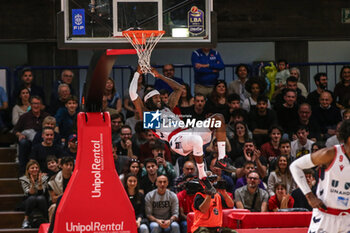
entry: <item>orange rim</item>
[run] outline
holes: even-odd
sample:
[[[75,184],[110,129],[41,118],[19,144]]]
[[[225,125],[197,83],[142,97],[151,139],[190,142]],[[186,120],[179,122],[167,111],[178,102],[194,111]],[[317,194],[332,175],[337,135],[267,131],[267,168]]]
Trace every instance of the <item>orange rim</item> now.
[[[141,44],[145,44],[146,41],[145,40],[149,38],[153,35],[153,37],[156,37],[164,34],[165,32],[166,31],[150,30],[132,30],[128,31],[123,31],[122,33],[125,38],[127,36],[131,38],[134,44],[136,43]]]

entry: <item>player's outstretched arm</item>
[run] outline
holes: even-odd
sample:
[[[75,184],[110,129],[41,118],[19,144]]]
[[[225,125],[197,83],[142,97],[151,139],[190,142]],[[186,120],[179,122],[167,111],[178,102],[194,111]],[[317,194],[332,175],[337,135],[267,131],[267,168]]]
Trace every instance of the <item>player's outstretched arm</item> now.
[[[141,72],[138,67],[138,69],[134,74],[134,76],[130,84],[129,91],[130,99],[132,100],[136,110],[137,111],[139,115],[141,120],[143,120],[143,116],[144,106],[142,101],[140,97],[138,96],[137,91],[138,80],[140,76]]]
[[[170,87],[174,90],[169,97],[168,106],[169,106],[171,110],[177,105],[182,93],[185,89],[181,84],[172,79],[166,77],[161,74],[154,68],[152,68],[152,72],[155,76],[155,77],[160,79],[167,83]]]

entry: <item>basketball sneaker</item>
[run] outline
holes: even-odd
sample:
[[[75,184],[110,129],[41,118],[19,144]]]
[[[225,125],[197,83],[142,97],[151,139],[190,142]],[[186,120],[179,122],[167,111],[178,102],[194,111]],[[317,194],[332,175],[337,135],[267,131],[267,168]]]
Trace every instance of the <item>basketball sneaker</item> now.
[[[199,179],[199,183],[200,183],[204,190],[204,193],[210,195],[214,195],[216,192],[216,190],[212,185],[207,177],[203,177],[205,178]]]
[[[222,159],[216,161],[214,166],[219,168],[229,173],[235,172],[236,170],[237,169],[228,162],[226,157]]]

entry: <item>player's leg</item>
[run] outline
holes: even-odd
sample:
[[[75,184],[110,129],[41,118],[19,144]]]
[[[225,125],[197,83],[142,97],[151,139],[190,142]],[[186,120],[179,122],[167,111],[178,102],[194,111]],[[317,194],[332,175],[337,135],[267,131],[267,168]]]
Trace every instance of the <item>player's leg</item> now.
[[[308,232],[334,232],[338,232],[338,227],[339,227],[336,220],[338,216],[333,215],[324,213],[319,210],[320,209],[314,208]]]
[[[226,158],[226,128],[224,116],[221,114],[215,114],[209,117],[209,118],[215,121],[216,122],[222,122],[219,124],[214,124],[210,129],[211,131],[215,131],[215,135],[217,140],[218,154],[218,159],[216,163],[215,162],[215,166],[220,168],[230,173],[236,171],[236,168],[229,164],[225,158]]]

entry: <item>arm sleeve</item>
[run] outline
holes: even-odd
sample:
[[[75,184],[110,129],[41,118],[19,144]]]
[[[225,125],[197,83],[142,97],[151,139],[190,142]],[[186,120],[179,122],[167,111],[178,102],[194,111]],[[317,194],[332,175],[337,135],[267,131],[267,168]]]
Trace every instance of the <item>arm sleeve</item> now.
[[[152,215],[152,202],[150,193],[147,193],[147,194],[145,198],[145,212],[146,216]]]
[[[194,204],[193,204],[195,209],[198,210],[199,210],[199,206],[203,203],[204,199],[201,195],[197,194],[199,195],[196,195],[194,200]]]
[[[306,169],[314,167],[316,165],[312,162],[311,158],[311,154],[307,154],[296,160],[290,165],[290,170],[293,176],[294,180],[299,187],[303,193],[304,195],[311,192],[311,190],[307,183],[303,169]]]
[[[175,193],[174,193],[170,191],[171,193],[171,216],[176,216],[178,219],[179,215],[179,204],[178,199]]]
[[[219,52],[216,52],[216,56],[217,60],[216,63],[210,64],[210,67],[209,68],[213,69],[220,70],[224,69],[224,63]]]
[[[137,71],[136,73],[135,71],[133,79],[130,84],[129,91],[130,98],[133,102],[134,101],[136,100],[138,96],[137,91],[138,80],[140,75]]]

